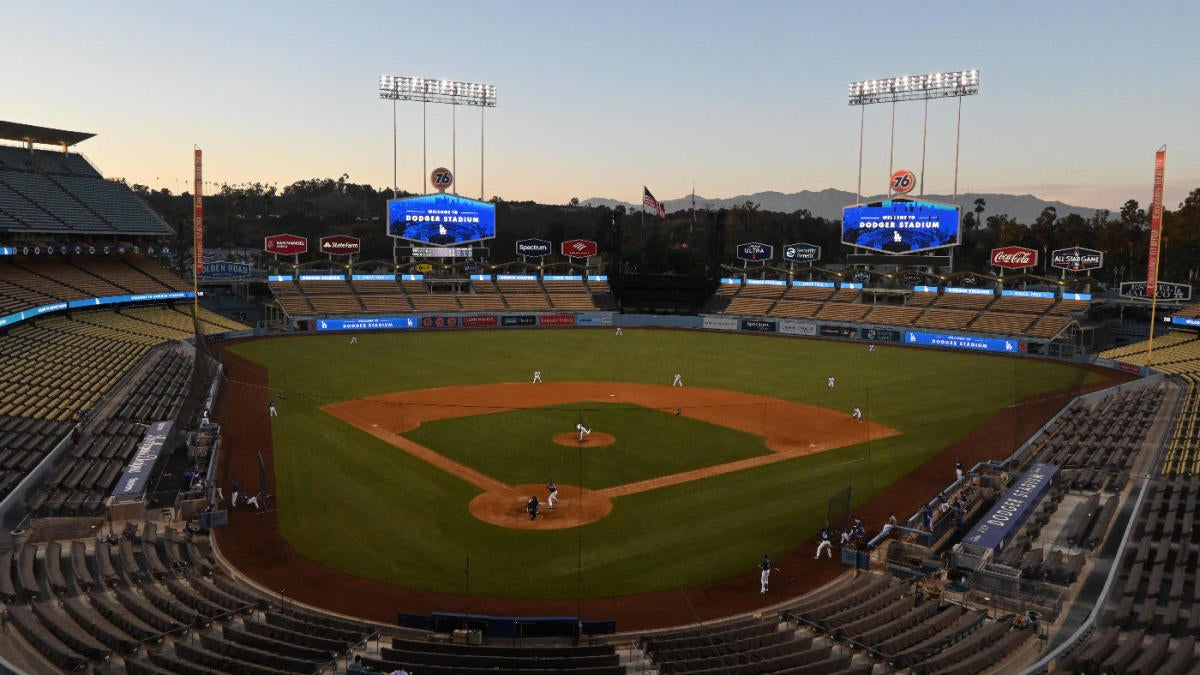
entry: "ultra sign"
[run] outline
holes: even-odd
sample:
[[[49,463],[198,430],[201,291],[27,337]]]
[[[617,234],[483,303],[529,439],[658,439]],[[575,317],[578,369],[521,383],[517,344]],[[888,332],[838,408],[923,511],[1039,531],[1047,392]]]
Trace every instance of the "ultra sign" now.
[[[737,247],[737,258],[748,261],[765,261],[773,258],[773,246],[757,242],[740,243]]]

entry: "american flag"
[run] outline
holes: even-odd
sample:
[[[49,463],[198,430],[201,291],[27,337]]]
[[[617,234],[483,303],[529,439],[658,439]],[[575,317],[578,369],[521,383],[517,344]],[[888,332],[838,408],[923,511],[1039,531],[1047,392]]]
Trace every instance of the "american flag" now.
[[[649,190],[644,186],[644,191],[643,204],[656,212],[659,217],[665,219],[665,211],[662,205],[655,198]]]

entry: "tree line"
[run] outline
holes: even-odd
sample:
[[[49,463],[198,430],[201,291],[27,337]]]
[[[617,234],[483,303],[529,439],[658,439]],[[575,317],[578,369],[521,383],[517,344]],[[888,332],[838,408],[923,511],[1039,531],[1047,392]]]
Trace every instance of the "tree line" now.
[[[801,241],[822,246],[822,265],[843,264],[850,249],[840,243],[840,223],[801,210],[791,213],[770,212],[749,201],[728,209],[699,208],[670,212],[665,219],[630,208],[582,205],[577,198],[565,205],[538,204],[530,201],[511,202],[495,196],[497,237],[487,243],[486,261],[493,264],[516,260],[515,241],[527,238],[548,239],[555,243],[581,237],[599,242],[602,255],[610,255],[619,241],[622,264],[627,270],[648,273],[700,274],[718,263],[734,264],[737,243],[756,241],[776,246],[776,261],[783,246]],[[346,173],[339,177],[301,180],[281,188],[265,183],[222,185],[204,199],[205,242],[208,247],[261,249],[264,236],[285,233],[309,237],[311,258],[320,237],[344,233],[362,239],[361,260],[392,261],[393,241],[386,233],[386,202],[393,197],[391,190],[352,182]],[[1005,213],[988,213],[984,199],[962,205],[961,238],[955,254],[955,271],[989,271],[990,250],[1015,244],[1039,251],[1037,274],[1047,269],[1049,251],[1076,245],[1105,251],[1105,266],[1091,274],[1096,280],[1113,284],[1129,280],[1145,280],[1148,254],[1149,214],[1136,200],[1128,199],[1117,214],[1098,209],[1090,218],[1072,214],[1061,217],[1049,206],[1032,223],[1022,223]],[[1174,209],[1164,209],[1159,280],[1191,283],[1200,273],[1200,188],[1196,188]],[[192,195],[133,185],[134,192],[158,211],[177,232],[177,250],[191,250]],[[416,196],[402,191],[398,197]]]

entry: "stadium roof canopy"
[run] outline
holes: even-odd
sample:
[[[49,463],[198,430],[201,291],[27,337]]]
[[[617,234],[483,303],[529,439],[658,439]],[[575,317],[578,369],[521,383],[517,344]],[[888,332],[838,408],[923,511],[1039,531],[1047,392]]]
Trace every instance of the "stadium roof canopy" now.
[[[0,139],[66,147],[74,145],[93,137],[94,133],[71,131],[5,121],[0,121]]]

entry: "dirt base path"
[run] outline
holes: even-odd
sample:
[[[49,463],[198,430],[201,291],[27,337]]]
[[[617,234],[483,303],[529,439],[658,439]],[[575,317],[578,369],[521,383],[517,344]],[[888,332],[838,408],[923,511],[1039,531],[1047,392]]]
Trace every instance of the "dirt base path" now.
[[[774,561],[788,575],[772,582],[770,594],[759,595],[757,570],[702,586],[630,596],[576,600],[536,600],[459,595],[410,589],[359,578],[319,564],[299,554],[280,534],[276,513],[232,512],[230,525],[214,531],[223,556],[242,573],[273,592],[301,602],[343,614],[394,624],[397,612],[429,613],[435,611],[501,615],[579,616],[582,620],[616,620],[619,631],[633,631],[705,621],[762,608],[816,589],[841,575],[847,569],[836,562],[812,560],[813,540]],[[1075,395],[1136,378],[1118,372],[1097,369],[1105,378],[1104,383],[1039,396],[1036,405],[1014,405],[883,491],[857,511],[870,523],[881,523],[890,510],[904,515],[916,511],[921,500],[952,481],[955,457],[960,457],[969,466],[981,460],[1008,456],[1018,440],[1028,437]],[[223,429],[220,475],[224,484],[237,477],[245,488],[257,473],[257,453],[261,451],[268,467],[274,466],[267,406],[269,385],[267,369],[222,349],[226,377],[214,415]],[[286,401],[281,401],[281,414],[286,414]]]
[[[322,410],[486,491],[470,503],[471,513],[485,522],[515,529],[541,529],[562,528],[590,523],[609,514],[613,498],[743,470],[900,433],[880,424],[852,420],[847,414],[812,405],[730,391],[612,382],[558,382],[475,385],[409,391],[325,405]],[[497,411],[587,402],[625,402],[764,436],[773,453],[594,491],[575,489],[576,508],[560,511],[553,520],[530,519],[523,509],[530,494],[541,495],[546,491],[541,486],[508,486],[401,436],[427,421],[493,413]],[[594,430],[580,438],[578,430],[554,435],[555,442],[567,446],[600,447],[614,442],[614,436]]]

